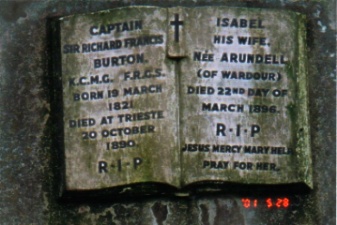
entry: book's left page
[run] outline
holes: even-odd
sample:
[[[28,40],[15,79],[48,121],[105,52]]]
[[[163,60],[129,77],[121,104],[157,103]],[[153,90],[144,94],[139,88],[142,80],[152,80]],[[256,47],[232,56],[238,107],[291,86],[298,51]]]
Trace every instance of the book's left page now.
[[[89,14],[69,16],[60,19],[60,37],[63,95],[63,110],[65,173],[65,189],[70,191],[79,190],[95,190],[112,187],[147,182],[158,182],[178,186],[180,173],[178,146],[178,133],[177,122],[178,110],[175,72],[174,63],[166,60],[166,37],[167,9],[152,7],[128,7]]]

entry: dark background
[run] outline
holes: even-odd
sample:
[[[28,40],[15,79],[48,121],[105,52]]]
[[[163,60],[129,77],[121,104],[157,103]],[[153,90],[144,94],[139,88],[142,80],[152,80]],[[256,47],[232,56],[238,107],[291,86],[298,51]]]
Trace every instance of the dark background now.
[[[246,225],[284,224],[313,225],[328,225],[336,223],[336,175],[335,171],[336,167],[336,2],[332,0],[313,1],[279,0],[226,1],[210,0],[181,0],[155,1],[117,0],[115,1],[0,1],[0,144],[0,224],[128,224],[189,225],[194,224],[217,225],[221,224]],[[78,13],[92,12],[117,7],[132,5],[179,6],[190,6],[217,5],[281,9],[299,12],[307,15],[307,44],[309,65],[308,70],[311,132],[313,160],[314,189],[307,193],[287,194],[269,193],[248,195],[228,192],[222,194],[184,198],[121,199],[117,202],[87,200],[83,197],[81,202],[67,202],[59,200],[60,172],[60,151],[55,144],[55,127],[59,125],[53,123],[51,110],[56,110],[51,101],[52,91],[50,62],[53,57],[50,51],[49,21],[53,18]],[[288,197],[292,204],[287,208],[274,208],[268,209],[265,205],[265,200],[270,197],[274,199]],[[242,205],[241,198],[258,199],[259,207],[246,209]]]

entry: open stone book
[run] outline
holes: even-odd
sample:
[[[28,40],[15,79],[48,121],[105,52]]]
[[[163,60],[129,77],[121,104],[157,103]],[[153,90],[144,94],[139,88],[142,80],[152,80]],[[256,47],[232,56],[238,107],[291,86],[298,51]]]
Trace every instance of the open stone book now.
[[[302,184],[312,188],[306,67],[305,17],[294,12],[265,9],[255,9],[220,7],[187,8],[183,7],[167,8],[139,6],[120,8],[81,15],[74,15],[57,19],[57,38],[60,61],[59,76],[62,81],[63,122],[64,186],[65,191],[86,191],[119,188],[120,192],[142,191],[140,187],[150,186],[149,191],[160,192],[160,188],[166,186],[171,190],[177,190],[189,193],[192,187],[197,190],[198,186],[221,189],[231,184],[254,185],[277,185]]]

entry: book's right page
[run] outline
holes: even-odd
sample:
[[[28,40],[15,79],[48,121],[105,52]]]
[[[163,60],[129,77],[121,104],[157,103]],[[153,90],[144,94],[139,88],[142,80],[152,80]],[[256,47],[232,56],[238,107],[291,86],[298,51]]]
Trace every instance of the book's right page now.
[[[182,165],[182,184],[186,185],[197,182],[216,181],[249,184],[285,184],[302,183],[312,188],[311,163],[306,68],[305,17],[295,12],[266,9],[256,9],[217,7],[202,7],[200,8],[172,8],[169,12],[169,19],[177,37],[180,45],[184,46],[184,58],[180,62],[180,126]]]

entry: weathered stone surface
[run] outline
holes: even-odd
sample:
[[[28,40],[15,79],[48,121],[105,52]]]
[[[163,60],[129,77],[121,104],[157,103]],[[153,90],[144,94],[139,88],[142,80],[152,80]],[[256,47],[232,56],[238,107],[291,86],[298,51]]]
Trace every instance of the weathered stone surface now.
[[[304,17],[292,12],[255,9],[217,7],[185,9],[183,16],[185,34],[180,46],[185,49],[185,58],[181,63],[180,72],[181,97],[180,124],[182,145],[187,147],[182,157],[183,181],[187,184],[198,181],[213,180],[255,184],[268,184],[305,183],[311,187],[311,158],[308,116],[308,104],[305,37]],[[193,22],[198,17],[198,23]]]
[[[143,182],[160,182],[179,187],[180,173],[180,153],[178,149],[178,111],[175,66],[175,62],[166,59],[166,26],[167,18],[165,8],[143,7],[122,8],[85,15],[72,16],[61,18],[61,37],[64,123],[64,129],[66,180],[66,190],[80,190],[97,189]]]
[[[1,37],[0,48],[1,104],[0,199],[0,224],[178,224],[222,224],[234,222],[248,224],[335,224],[335,123],[335,48],[335,34],[336,28],[335,1],[243,1],[229,2],[219,1],[106,1],[33,1],[1,1],[0,6],[0,23]],[[244,209],[241,205],[241,196],[226,195],[207,197],[200,199],[152,199],[133,202],[114,203],[110,202],[66,203],[59,201],[58,185],[60,181],[58,149],[52,141],[57,134],[53,133],[54,127],[50,121],[50,79],[47,62],[49,54],[46,20],[50,17],[65,16],[77,13],[86,13],[121,6],[133,5],[138,3],[168,6],[193,6],[209,4],[215,5],[224,4],[232,6],[278,8],[301,12],[307,16],[308,71],[309,77],[310,119],[313,155],[313,191],[307,194],[294,195],[294,206],[286,210],[268,209]]]
[[[215,181],[254,184],[290,184],[303,183],[312,188],[311,154],[308,115],[308,100],[304,16],[292,12],[269,10],[221,7],[206,7],[190,8],[178,7],[168,8],[134,6],[88,14],[60,18],[60,27],[61,75],[62,79],[64,139],[66,190],[82,190],[99,189],[144,182],[159,182],[177,187],[203,181]],[[199,23],[194,22],[197,17]]]

